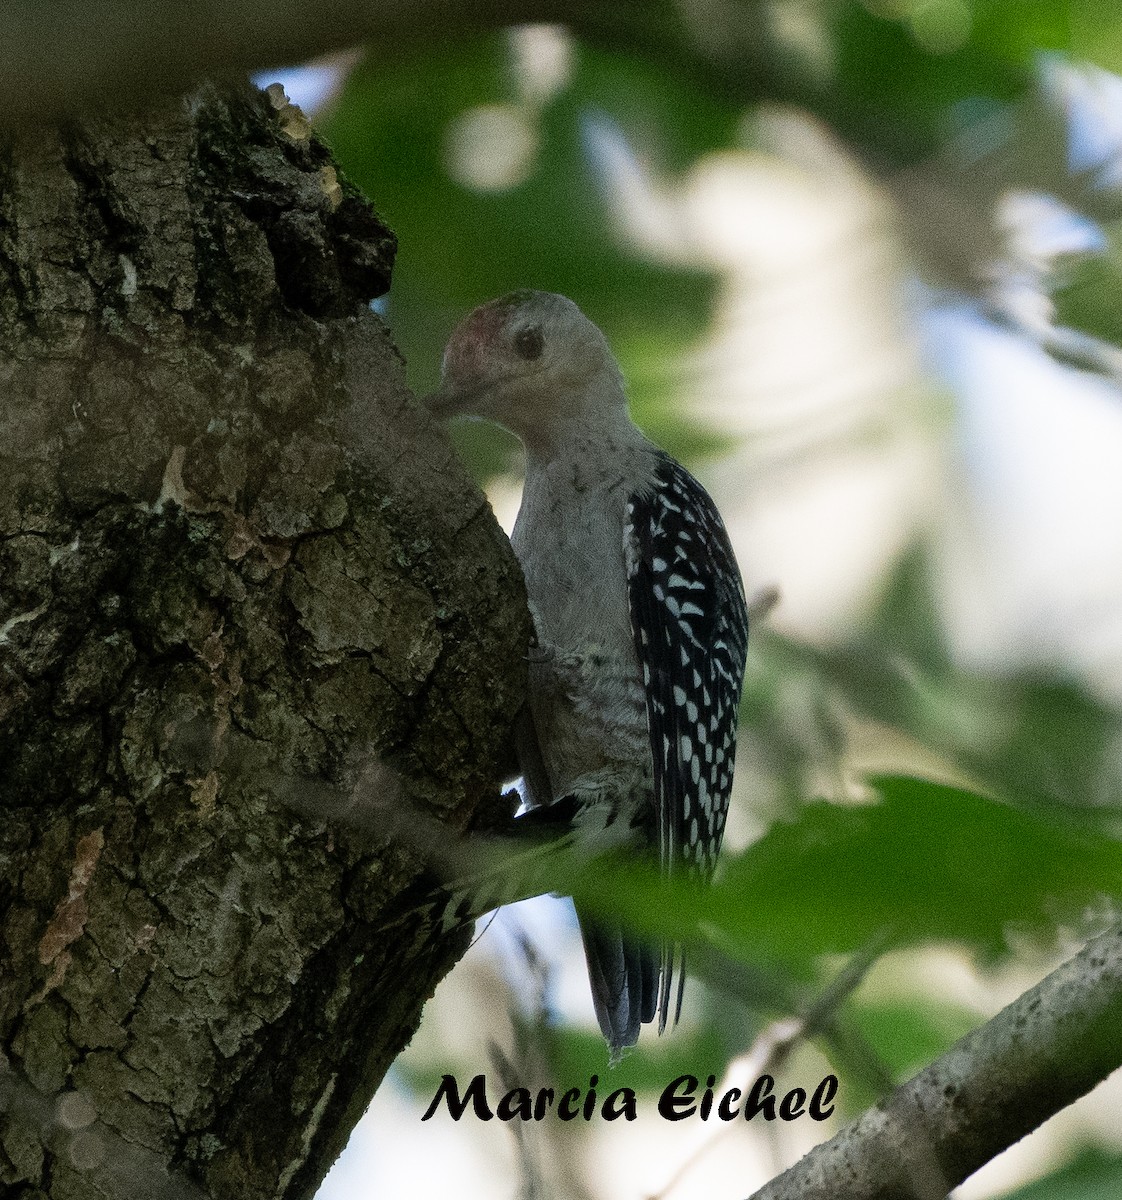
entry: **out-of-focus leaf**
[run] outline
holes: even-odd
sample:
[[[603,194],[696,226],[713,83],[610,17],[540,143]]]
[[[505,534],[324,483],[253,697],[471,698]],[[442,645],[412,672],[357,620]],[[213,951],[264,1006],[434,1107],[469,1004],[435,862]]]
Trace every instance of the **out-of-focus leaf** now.
[[[1122,768],[1116,752],[1122,730],[1120,715],[1099,703],[1074,682],[1027,676],[1000,678],[970,674],[957,668],[948,657],[932,605],[925,556],[918,551],[904,559],[863,634],[846,646],[817,649],[762,634],[755,649],[770,664],[765,675],[778,680],[804,674],[818,679],[823,708],[828,712],[831,702],[906,733],[936,751],[993,792],[1019,807],[1038,807],[1052,817],[1117,831],[1122,824]]]
[[[890,154],[898,167],[933,154],[963,119],[965,106],[1012,101],[1023,91],[1029,79],[1032,52],[1045,46],[1060,49],[1068,44],[1060,5],[1031,0],[1017,5],[1019,17],[1009,22],[1010,3],[982,2],[967,6],[955,0],[901,3],[868,4],[848,3],[837,6],[833,29],[837,57],[836,88],[840,104],[839,120],[846,132],[873,151]]]
[[[676,401],[682,378],[681,364],[690,350],[693,336],[684,330],[677,333],[656,330],[648,333],[638,332],[622,339],[614,347],[625,368],[632,417],[656,443],[668,449],[678,459],[692,463],[730,448],[731,439],[723,435],[720,430],[691,420]]]
[[[578,895],[582,904],[611,915],[649,934],[691,940],[702,927],[724,952],[755,966],[772,963],[807,983],[820,955],[855,952],[889,932],[894,946],[952,940],[995,956],[1009,949],[1005,934],[1011,927],[1047,934],[1059,921],[1079,922],[1088,908],[1117,893],[1122,874],[1122,843],[1085,828],[1073,828],[959,788],[910,777],[884,777],[872,780],[877,802],[845,806],[822,802],[806,805],[793,820],[776,822],[762,839],[727,862],[717,882],[708,890],[684,880],[666,885],[654,871],[600,861],[594,871],[557,877],[556,886]]]
[[[978,1024],[978,1016],[964,1010],[921,1000],[904,1003],[855,1003],[850,1011],[853,1022],[897,1078],[904,1078],[931,1062]]]
[[[1108,247],[1105,252],[1082,258],[1066,272],[1066,278],[1052,294],[1056,307],[1056,322],[1077,329],[1122,347],[1122,229],[1114,226],[1107,229]]]
[[[1122,1193],[1122,1156],[1107,1154],[1098,1150],[1087,1150],[1062,1168],[1035,1182],[1008,1194],[1005,1200],[1116,1200]]]
[[[1070,30],[1070,49],[1072,54],[1115,72],[1122,71],[1122,11],[1113,0],[1069,0]]]
[[[1122,843],[1081,830],[1072,830],[967,791],[919,779],[888,777],[875,781],[878,803],[849,807],[820,803],[807,806],[792,823],[779,823],[745,853],[730,862],[711,899],[715,921],[729,938],[780,958],[855,950],[887,927],[898,944],[938,940],[960,941],[995,953],[1005,948],[1004,932],[1010,925],[1044,927],[1063,917],[1075,918],[1099,897],[1115,893],[1122,878]]]
[[[1070,49],[1075,13],[1086,6],[1085,0],[1001,0],[973,0],[965,5],[970,17],[970,45],[982,53],[1004,63],[1022,66],[1030,65],[1036,56],[1047,49],[1061,51]]]
[[[827,102],[839,106],[832,119],[869,149],[893,152],[898,165],[931,154],[972,115],[1012,101],[1025,91],[1041,53],[1056,52],[1115,70],[1122,64],[1119,33],[1122,22],[1116,7],[1105,0],[872,0],[833,4],[829,30],[834,49],[835,71]]]
[[[667,448],[683,454],[717,440],[669,414],[667,377],[682,349],[701,334],[714,288],[708,275],[646,260],[621,241],[584,140],[590,114],[612,120],[626,134],[635,154],[664,169],[684,167],[702,151],[729,143],[738,113],[664,75],[644,60],[583,47],[576,49],[573,73],[565,87],[541,106],[522,100],[512,77],[506,37],[496,36],[434,48],[423,60],[360,68],[323,122],[323,132],[347,174],[371,196],[398,236],[400,247],[389,304],[389,320],[418,392],[435,387],[443,345],[453,324],[475,304],[523,286],[570,294],[605,332],[620,358],[638,415],[649,428],[675,434]],[[527,123],[537,147],[528,176],[504,191],[470,191],[448,173],[445,152],[456,121],[472,108],[508,104]],[[482,473],[509,459],[509,447],[472,432],[464,444],[479,451],[475,465]]]

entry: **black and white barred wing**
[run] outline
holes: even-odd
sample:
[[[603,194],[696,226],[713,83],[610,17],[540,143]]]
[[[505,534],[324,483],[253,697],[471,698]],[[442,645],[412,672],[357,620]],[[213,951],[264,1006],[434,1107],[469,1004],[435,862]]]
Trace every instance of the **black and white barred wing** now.
[[[629,498],[625,540],[632,630],[644,677],[661,869],[667,876],[683,872],[707,878],[713,870],[723,834],[733,776],[738,715],[749,628],[743,586],[728,535],[714,503],[698,482],[679,464],[661,455],[652,490]]]

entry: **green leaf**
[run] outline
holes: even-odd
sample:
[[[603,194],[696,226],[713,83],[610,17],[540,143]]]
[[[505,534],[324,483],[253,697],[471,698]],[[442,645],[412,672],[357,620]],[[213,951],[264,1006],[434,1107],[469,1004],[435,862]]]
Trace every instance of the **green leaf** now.
[[[823,8],[833,60],[833,75],[812,101],[812,107],[882,165],[911,165],[945,149],[946,143],[980,115],[992,116],[1026,94],[1042,54],[1051,53],[1117,70],[1122,66],[1122,16],[1107,0],[844,0]]]
[[[932,1061],[978,1025],[978,1016],[966,1010],[921,999],[914,999],[908,1002],[854,1002],[850,1008],[851,1019],[896,1078],[906,1078]]]
[[[850,807],[821,803],[809,804],[793,822],[775,824],[762,839],[729,864],[712,897],[713,921],[746,951],[770,953],[779,959],[854,951],[887,927],[893,930],[896,944],[953,939],[997,954],[1005,948],[1005,931],[1012,925],[1049,928],[1059,916],[1076,916],[1098,897],[1115,893],[1122,878],[1122,843],[1082,830],[1073,830],[968,791],[920,779],[889,777],[873,781],[879,802]]]
[[[1071,25],[1070,51],[1075,56],[1116,72],[1122,71],[1122,11],[1114,0],[1070,0],[1066,6]]]
[[[1084,1151],[1070,1163],[1045,1177],[1007,1195],[1006,1200],[1115,1200],[1122,1192],[1122,1156],[1107,1154],[1099,1150]]]
[[[1022,46],[1018,33],[1028,25],[1022,20],[1013,21],[1013,33],[1003,32],[995,4],[968,5],[959,0],[870,4],[848,3],[839,6],[833,28],[837,60],[835,85],[836,120],[858,143],[891,156],[900,166],[932,155],[955,129],[957,106],[1010,102],[1024,91],[1030,77],[1030,43]],[[1019,7],[1038,16],[1045,4],[1027,2]]]
[[[904,558],[867,627],[847,645],[819,650],[763,633],[755,641],[764,680],[806,679],[817,689],[823,729],[828,736],[832,709],[850,710],[908,734],[1012,805],[1037,808],[1053,818],[1111,830],[1119,828],[1118,796],[1122,778],[1116,749],[1121,731],[1119,714],[1103,706],[1075,682],[1025,674],[1011,677],[986,676],[961,670],[950,660],[931,599],[931,569],[921,548]],[[750,678],[746,712],[765,729],[781,724],[780,688],[761,694]]]
[[[1118,301],[1122,293],[1122,228],[1115,224],[1104,229],[1109,243],[1103,253],[1082,257],[1068,267],[1064,278],[1052,293],[1056,309],[1055,319],[1057,324],[1077,329],[1118,346],[1122,346],[1122,304]]]

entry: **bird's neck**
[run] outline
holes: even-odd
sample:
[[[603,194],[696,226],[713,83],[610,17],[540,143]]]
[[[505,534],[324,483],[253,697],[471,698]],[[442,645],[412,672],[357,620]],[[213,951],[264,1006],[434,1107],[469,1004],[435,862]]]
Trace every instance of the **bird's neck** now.
[[[560,461],[582,462],[613,455],[645,442],[644,437],[631,420],[622,386],[618,379],[605,378],[593,381],[576,401],[565,405],[563,411],[552,404],[549,419],[536,422],[533,428],[524,431],[521,438],[526,450],[528,476]]]

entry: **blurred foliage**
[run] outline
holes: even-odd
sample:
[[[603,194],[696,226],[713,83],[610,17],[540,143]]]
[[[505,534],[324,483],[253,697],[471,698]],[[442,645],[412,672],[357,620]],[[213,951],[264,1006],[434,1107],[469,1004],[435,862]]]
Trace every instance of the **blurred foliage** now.
[[[1006,949],[1005,930],[1014,924],[1046,930],[1058,916],[1078,920],[1084,908],[1113,890],[1122,876],[1122,845],[1110,838],[1079,831],[962,790],[919,779],[885,778],[872,782],[880,801],[865,805],[808,804],[793,823],[777,823],[749,850],[729,862],[713,896],[727,936],[742,947],[757,947],[783,959],[852,952],[885,928],[891,928],[895,945],[954,940],[997,955]]]
[[[1122,20],[1109,0],[873,0],[865,3],[843,1],[819,6],[833,70],[828,85],[821,90],[823,114],[859,146],[878,154],[890,153],[897,167],[941,151],[969,120],[1022,99],[1030,88],[1043,55],[1071,56],[1112,70],[1122,66]]]
[[[874,1050],[897,1079],[907,1078],[928,1064],[977,1025],[976,1013],[924,998],[910,1001],[856,1002],[853,1007],[853,1015],[856,1026],[866,1037]]]
[[[1097,1150],[1086,1150],[1062,1168],[1027,1186],[1008,1194],[1005,1200],[1114,1200],[1122,1194],[1122,1156],[1107,1154]]]
[[[1122,293],[1122,226],[1115,222],[1105,228],[1106,244],[1102,253],[1082,255],[1064,271],[1053,294],[1057,308],[1056,319],[1059,324],[1076,328],[1112,344],[1122,346],[1122,305],[1118,302]]]
[[[1060,4],[1012,1],[1024,14],[1016,21],[1002,22],[996,10],[1010,5],[979,5],[974,13],[955,3],[877,5],[886,15],[861,4],[839,4],[832,32],[835,45],[838,100],[851,134],[877,150],[891,149],[895,165],[901,166],[936,152],[962,121],[962,105],[973,107],[1011,101],[1023,92],[1029,82],[1034,41],[1019,44],[1019,34],[1031,24],[1045,24],[1050,44],[1059,44]],[[939,52],[952,45],[955,53]]]
[[[821,743],[839,748],[844,736],[839,717],[841,711],[900,730],[939,753],[950,766],[1016,807],[1038,807],[1050,820],[1071,822],[1122,835],[1122,767],[1116,754],[1122,732],[1119,714],[1095,699],[1075,680],[1018,675],[984,676],[963,671],[952,662],[932,600],[931,569],[921,548],[906,556],[886,583],[881,603],[851,641],[821,649],[766,635],[757,644],[756,671],[747,678],[743,714],[750,725],[780,722],[772,700],[791,679],[811,680],[818,700],[818,737],[802,740],[778,727],[776,737],[783,739],[792,771],[802,771]]]
[[[977,230],[952,230],[952,240],[997,227],[994,208],[1007,188],[1045,189],[1104,225],[1103,253],[1060,256],[1059,271],[1042,272],[1061,323],[1122,346],[1122,225],[1108,223],[1121,191],[1103,168],[1122,153],[1122,137],[1098,129],[1097,157],[1074,166],[1069,146],[1108,111],[1079,106],[1056,80],[1085,62],[1122,70],[1122,9],[1107,0],[788,0],[770,7],[769,38],[738,57],[734,44],[643,55],[644,36],[572,45],[572,71],[554,90],[537,91],[518,75],[508,35],[490,35],[455,43],[436,38],[427,53],[401,61],[372,54],[319,124],[349,177],[368,193],[399,235],[401,249],[387,315],[418,393],[434,387],[450,327],[474,304],[522,286],[571,294],[607,334],[629,379],[637,420],[687,464],[726,447],[725,431],[702,427],[678,406],[678,363],[706,330],[718,282],[703,272],[643,256],[621,235],[592,147],[592,134],[608,129],[639,163],[674,181],[710,151],[750,146],[760,104],[796,99],[836,132],[858,159],[889,182],[899,169],[940,160],[968,193]],[[715,1073],[750,1045],[768,1016],[811,1010],[843,956],[860,955],[887,937],[892,948],[951,943],[994,965],[1010,955],[1020,932],[1046,947],[1059,924],[1088,931],[1108,914],[1122,878],[1120,719],[1074,678],[983,675],[962,670],[945,644],[926,555],[919,547],[899,564],[866,622],[844,641],[813,647],[758,630],[753,636],[742,716],[753,771],[774,783],[778,818],[755,845],[726,860],[712,890],[666,884],[638,868],[606,865],[592,877],[556,878],[556,886],[649,933],[682,938],[693,970],[711,985],[703,1020],[662,1041],[647,1037],[611,1076],[612,1087],[660,1088],[677,1073]],[[974,1024],[973,1016],[930,997],[887,1000],[847,998],[820,1032],[824,1047],[846,1072],[842,1097],[871,1097],[886,1075],[898,1078],[929,1062]],[[530,134],[530,165],[507,186],[473,191],[449,168],[450,138],[465,114],[496,104],[516,114]],[[874,779],[866,802],[841,804],[820,798],[823,774],[841,777],[854,724],[896,730],[965,787],[900,774]],[[1017,1197],[1086,1200],[1122,1194],[1120,1161],[1088,1152]],[[556,1078],[580,1083],[607,1063],[598,1035],[548,1024],[541,1043]],[[455,434],[480,479],[509,468],[517,456],[513,441],[488,427],[463,426]],[[411,1081],[430,1096],[446,1069],[465,1081],[478,1069],[448,1063]]]
[[[956,941],[991,959],[1009,952],[1008,932],[1018,930],[1046,944],[1059,921],[1081,926],[1088,911],[1103,915],[1104,899],[1115,893],[1122,874],[1122,843],[1093,829],[1072,827],[1038,812],[1023,811],[969,791],[923,779],[891,776],[871,780],[872,802],[844,805],[820,801],[806,803],[791,820],[776,821],[762,838],[738,855],[727,856],[716,883],[703,889],[686,880],[666,885],[655,873],[620,865],[577,877],[557,876],[557,889],[575,892],[583,904],[617,916],[645,932],[680,938],[688,944],[702,926],[710,943],[758,970],[756,1001],[773,1002],[785,992],[767,981],[765,964],[781,965],[791,978],[812,981],[822,956],[854,953],[888,933],[893,948]]]
[[[680,456],[689,459],[720,444],[720,438],[679,418],[669,401],[680,354],[702,334],[715,282],[704,273],[643,260],[621,241],[585,144],[590,119],[610,119],[631,139],[638,152],[670,171],[685,166],[702,152],[730,143],[738,114],[708,98],[688,92],[644,60],[581,47],[565,89],[539,106],[522,98],[513,71],[508,36],[492,35],[436,49],[422,61],[359,68],[351,75],[344,95],[322,122],[322,130],[350,178],[368,192],[399,237],[400,249],[390,297],[389,319],[418,393],[435,388],[443,346],[454,322],[476,304],[518,288],[534,287],[574,296],[612,342],[624,367],[637,420]],[[470,109],[499,104],[518,106],[539,144],[532,170],[519,185],[496,192],[474,192],[452,178],[446,167],[454,121]],[[511,460],[513,442],[477,427],[458,434],[474,470],[483,478]]]

